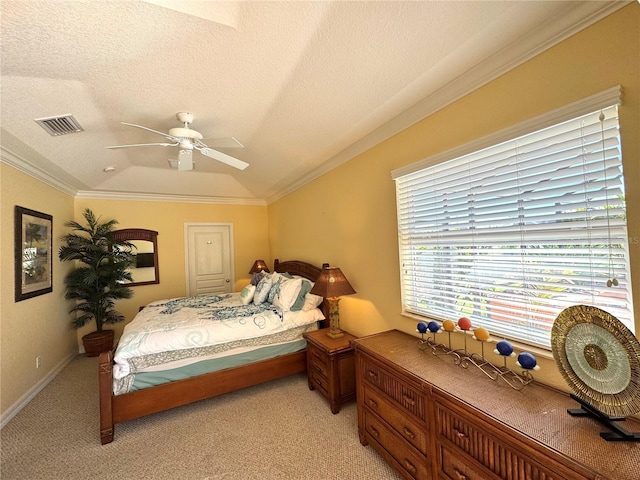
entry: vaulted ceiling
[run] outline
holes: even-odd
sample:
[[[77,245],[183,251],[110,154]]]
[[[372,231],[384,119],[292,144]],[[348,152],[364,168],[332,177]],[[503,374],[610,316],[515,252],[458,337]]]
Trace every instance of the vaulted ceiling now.
[[[593,1],[270,1],[83,0],[1,0],[1,159],[76,196],[194,199],[238,203],[268,203],[369,148],[628,3]],[[194,151],[193,171],[177,171],[168,160],[177,158],[179,147],[161,145],[107,150],[113,145],[169,142],[157,133],[121,124],[127,122],[162,132],[181,125],[175,115],[180,111],[194,114],[191,126],[207,139],[232,136],[244,145],[244,149],[219,148],[250,165],[241,171]],[[72,114],[84,131],[53,137],[33,120]]]

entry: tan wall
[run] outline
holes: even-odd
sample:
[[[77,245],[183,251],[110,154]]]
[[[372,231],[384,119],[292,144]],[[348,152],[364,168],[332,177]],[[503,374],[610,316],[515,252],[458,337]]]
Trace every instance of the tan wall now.
[[[617,85],[623,85],[624,103],[620,109],[624,166],[626,186],[635,312],[640,312],[640,244],[632,240],[640,238],[640,81],[640,5],[634,3],[522,65],[327,174],[269,206],[271,249],[273,255],[287,258],[301,256],[314,263],[328,262],[340,267],[358,293],[342,299],[340,304],[341,326],[358,336],[393,328],[415,334],[417,320],[401,316],[401,306],[394,183],[391,179],[391,171],[513,125]],[[535,377],[563,388],[566,383],[559,377],[554,361],[541,359],[544,368]],[[636,314],[636,331],[640,333],[640,316]]]
[[[114,329],[116,338],[120,336],[125,324],[133,318],[140,305],[145,305],[154,300],[182,296],[186,294],[184,235],[184,223],[229,223],[233,225],[235,282],[234,291],[240,291],[250,280],[249,271],[255,259],[260,258],[269,259],[267,206],[257,206],[172,202],[75,199],[75,215],[77,220],[81,221],[83,212],[87,207],[104,220],[115,219],[119,222],[116,228],[142,228],[158,231],[158,247],[160,283],[154,285],[134,286],[134,298],[118,302],[117,309],[127,317],[126,322],[106,327]],[[94,330],[92,325],[88,325],[77,331],[79,337]]]
[[[1,302],[0,307],[0,402],[2,415],[15,404],[24,401],[26,396],[35,393],[34,388],[67,362],[78,350],[75,333],[69,325],[68,305],[64,297],[63,279],[70,267],[57,261],[57,252],[60,246],[59,237],[65,233],[64,222],[73,216],[73,197],[54,189],[6,164],[0,162],[0,220],[1,224],[0,249],[2,264],[0,279]],[[17,205],[51,215],[53,219],[53,260],[52,264],[53,292],[17,302],[14,301],[14,207]],[[35,359],[37,355],[42,359],[40,368],[36,369]]]

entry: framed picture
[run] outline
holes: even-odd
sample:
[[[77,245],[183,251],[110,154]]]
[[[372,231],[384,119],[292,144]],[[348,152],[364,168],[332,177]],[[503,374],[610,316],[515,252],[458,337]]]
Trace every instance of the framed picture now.
[[[17,302],[40,295],[52,292],[52,216],[22,207],[16,205],[15,210],[15,301]]]

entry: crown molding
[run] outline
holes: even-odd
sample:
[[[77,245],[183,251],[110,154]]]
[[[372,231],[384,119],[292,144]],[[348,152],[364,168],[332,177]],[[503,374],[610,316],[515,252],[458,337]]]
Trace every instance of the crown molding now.
[[[560,18],[540,26],[533,34],[523,38],[502,49],[483,62],[471,68],[425,98],[339,153],[302,178],[268,198],[266,203],[272,203],[316,179],[440,110],[554,46],[633,2],[625,0],[604,3],[584,2]],[[558,23],[568,25],[559,33],[548,38],[550,31],[556,31]]]
[[[188,203],[226,204],[233,205],[266,205],[266,201],[262,199],[256,199],[221,197],[188,196],[182,195],[152,194],[124,192],[100,191],[78,191],[74,198],[91,199],[137,201],[171,202]]]
[[[102,191],[78,190],[62,180],[56,178],[0,144],[0,162],[5,163],[34,178],[74,198],[137,201],[173,202],[242,205],[266,205],[266,201],[262,199],[243,199],[224,197],[211,197],[189,196],[158,194],[127,193]]]
[[[5,147],[0,145],[0,162],[5,163],[30,176],[60,191],[73,197],[77,193],[77,189],[65,182],[52,176],[46,172]]]

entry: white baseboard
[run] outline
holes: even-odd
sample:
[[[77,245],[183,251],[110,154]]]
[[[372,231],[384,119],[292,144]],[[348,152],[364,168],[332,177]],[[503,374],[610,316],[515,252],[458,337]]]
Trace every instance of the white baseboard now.
[[[16,402],[3,413],[0,418],[0,430],[30,402],[33,398],[55,378],[77,355],[77,353],[73,352],[65,358],[57,365],[42,379],[30,389]]]

